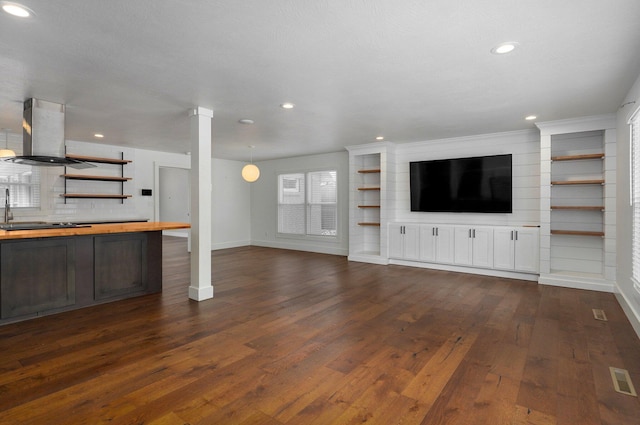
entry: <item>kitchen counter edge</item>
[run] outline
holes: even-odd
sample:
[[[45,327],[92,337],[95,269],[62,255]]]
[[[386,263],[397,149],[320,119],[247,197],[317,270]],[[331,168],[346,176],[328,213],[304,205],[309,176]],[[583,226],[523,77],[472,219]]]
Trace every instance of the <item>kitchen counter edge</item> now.
[[[22,230],[12,231],[0,230],[0,240],[8,240],[38,238],[102,234],[119,233],[142,232],[167,230],[182,229],[187,229],[191,227],[189,223],[173,222],[124,222],[122,223],[116,223],[96,224],[71,228],[44,229],[30,230]]]

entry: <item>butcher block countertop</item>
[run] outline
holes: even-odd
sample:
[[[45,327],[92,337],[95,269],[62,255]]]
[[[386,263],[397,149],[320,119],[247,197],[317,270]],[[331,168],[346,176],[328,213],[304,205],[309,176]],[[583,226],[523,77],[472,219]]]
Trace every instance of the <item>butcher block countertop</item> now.
[[[121,222],[123,223],[85,224],[80,224],[79,227],[28,230],[0,230],[0,240],[10,240],[36,238],[55,237],[87,235],[102,234],[123,233],[142,232],[181,229],[191,228],[190,223],[172,222]]]

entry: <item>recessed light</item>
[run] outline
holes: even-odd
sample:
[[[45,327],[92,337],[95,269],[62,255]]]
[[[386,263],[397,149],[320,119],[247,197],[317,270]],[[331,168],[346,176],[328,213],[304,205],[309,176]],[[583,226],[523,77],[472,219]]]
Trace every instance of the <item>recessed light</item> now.
[[[94,136],[96,138],[104,138],[104,135],[100,133],[95,133]]]
[[[383,140],[384,140],[384,136],[377,136],[375,139],[380,141]]]
[[[240,119],[238,122],[242,124],[249,125],[254,124],[254,121],[250,119]]]
[[[17,3],[5,2],[0,2],[2,5],[2,9],[7,13],[17,17],[23,18],[27,18],[34,15],[33,11],[25,6]]]
[[[520,43],[514,42],[505,42],[498,45],[491,49],[492,54],[505,54],[513,51],[519,44]]]
[[[282,109],[293,109],[295,105],[292,103],[287,102],[280,105]]]
[[[525,120],[527,120],[531,121],[537,119],[537,116],[535,115],[530,115],[525,117]]]

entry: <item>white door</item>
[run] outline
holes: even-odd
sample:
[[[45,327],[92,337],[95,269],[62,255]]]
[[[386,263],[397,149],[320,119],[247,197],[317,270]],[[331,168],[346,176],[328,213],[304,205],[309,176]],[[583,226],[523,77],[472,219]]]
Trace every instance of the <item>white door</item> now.
[[[389,250],[389,257],[391,258],[402,259],[404,254],[403,243],[404,245],[404,240],[402,232],[403,226],[399,224],[389,224],[389,236],[388,240]]]
[[[455,264],[464,265],[472,265],[472,229],[468,227],[455,227],[454,232],[454,260]]]
[[[516,231],[514,257],[514,268],[518,271],[538,273],[539,268],[539,244],[538,229],[530,228],[521,228]]]
[[[169,222],[179,222],[190,223],[190,170],[181,168],[171,167],[159,167],[158,171],[159,175],[158,195],[159,205],[159,220]],[[162,233],[169,234],[188,235],[188,229],[169,232],[166,231]]]
[[[420,261],[429,262],[436,262],[436,227],[429,225],[420,225]]]
[[[439,226],[435,228],[436,238],[436,262],[446,264],[452,264],[454,261],[454,226]]]
[[[416,261],[420,259],[419,253],[420,251],[420,225],[403,225],[404,241],[404,254],[403,259],[409,260]]]
[[[488,268],[493,268],[493,228],[485,227],[477,227],[472,229],[472,241],[473,245],[472,254],[473,261],[472,262],[474,266]]]
[[[514,266],[514,252],[515,230],[511,228],[494,228],[494,268],[508,270],[513,270]]]

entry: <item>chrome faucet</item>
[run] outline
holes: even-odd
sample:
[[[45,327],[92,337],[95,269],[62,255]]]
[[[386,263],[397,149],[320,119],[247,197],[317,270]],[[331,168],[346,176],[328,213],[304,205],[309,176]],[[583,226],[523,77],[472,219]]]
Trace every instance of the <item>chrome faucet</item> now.
[[[9,188],[6,188],[5,193],[5,200],[4,219],[4,223],[9,223],[10,220],[13,220],[13,214],[10,209],[10,193]]]

